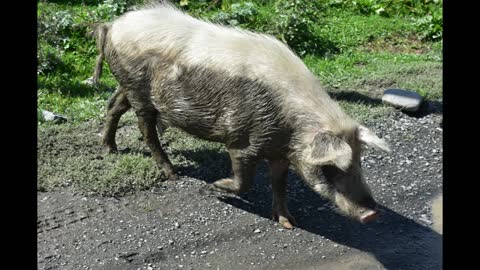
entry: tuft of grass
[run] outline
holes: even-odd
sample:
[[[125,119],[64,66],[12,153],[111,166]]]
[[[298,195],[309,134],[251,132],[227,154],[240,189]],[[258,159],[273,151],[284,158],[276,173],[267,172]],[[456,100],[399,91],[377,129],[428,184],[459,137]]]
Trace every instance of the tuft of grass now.
[[[150,157],[145,157],[140,154],[126,154],[121,156],[109,155],[102,160],[92,160],[88,162],[82,162],[82,158],[72,158],[66,165],[66,170],[70,172],[67,177],[70,176],[76,183],[77,188],[82,191],[88,193],[96,193],[110,196],[123,195],[132,191],[147,189],[166,179],[161,170],[158,168]]]

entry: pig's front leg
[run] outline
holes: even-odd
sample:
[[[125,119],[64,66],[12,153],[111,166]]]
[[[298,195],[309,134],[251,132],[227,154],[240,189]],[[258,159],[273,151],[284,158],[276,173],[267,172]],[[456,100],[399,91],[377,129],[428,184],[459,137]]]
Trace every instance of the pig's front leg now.
[[[273,197],[272,208],[272,218],[280,223],[283,227],[288,229],[292,229],[295,224],[295,220],[290,214],[288,210],[286,198],[286,190],[288,178],[288,173],[289,161],[285,160],[270,160],[269,164],[271,175]]]
[[[214,190],[223,192],[239,194],[248,191],[251,187],[253,183],[254,178],[256,171],[257,158],[246,156],[241,150],[235,149],[229,149],[229,155],[231,160],[233,173],[234,173],[233,177],[218,180],[212,183],[210,187]]]

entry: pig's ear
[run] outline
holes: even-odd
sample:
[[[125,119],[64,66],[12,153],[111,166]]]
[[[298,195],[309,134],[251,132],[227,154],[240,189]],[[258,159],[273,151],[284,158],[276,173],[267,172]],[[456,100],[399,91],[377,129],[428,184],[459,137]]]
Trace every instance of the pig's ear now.
[[[316,135],[311,145],[311,151],[310,156],[311,162],[320,165],[334,165],[345,172],[350,166],[352,161],[352,150],[349,144],[343,140],[336,136],[330,133],[326,132],[321,132]]]
[[[387,152],[391,152],[389,145],[383,140],[378,137],[370,130],[364,126],[360,125],[357,130],[357,134],[359,141],[367,145],[378,149]]]

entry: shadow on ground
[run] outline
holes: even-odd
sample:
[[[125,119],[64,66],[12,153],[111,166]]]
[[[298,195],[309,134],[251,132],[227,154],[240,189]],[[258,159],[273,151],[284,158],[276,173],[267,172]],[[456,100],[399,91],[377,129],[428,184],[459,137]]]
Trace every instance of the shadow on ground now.
[[[332,241],[371,254],[387,269],[442,269],[442,235],[433,230],[399,214],[387,207],[380,206],[381,218],[372,224],[364,225],[343,216],[326,206],[330,204],[306,186],[294,171],[289,171],[289,208],[292,215],[296,218],[297,227],[320,236],[327,238]],[[228,195],[216,197],[221,201],[267,219],[271,219],[271,206],[270,202],[272,198],[266,164],[261,162],[258,169],[254,187],[248,192],[238,197]],[[190,153],[187,151],[180,153],[201,164],[199,168],[182,167],[183,175],[196,178],[209,183],[221,178],[229,176],[230,162],[226,153],[212,152],[206,153],[200,152]],[[219,167],[223,167],[223,173],[218,175]],[[212,165],[211,160],[217,160],[216,164]],[[205,156],[210,157],[208,161],[203,160]]]
[[[192,151],[187,149],[185,150],[175,150],[173,154],[182,156],[196,164],[196,166],[190,165],[185,165],[175,166],[175,168],[180,175],[203,180],[204,181],[210,183],[222,178],[230,177],[231,173],[231,163],[227,151],[219,151],[208,149],[204,149],[201,151]]]
[[[291,213],[296,219],[297,227],[307,231],[324,237],[334,242],[372,254],[386,269],[413,269],[442,269],[442,235],[433,230],[399,214],[389,208],[380,206],[381,216],[375,223],[365,225],[349,219],[337,213],[329,207],[325,207],[328,203],[302,183],[292,171],[289,175],[289,208]],[[271,219],[271,205],[267,203],[256,203],[261,200],[271,200],[271,191],[265,191],[265,182],[261,188],[257,182],[255,189],[238,198],[231,196],[224,196],[217,199],[233,206],[263,217],[267,219]]]

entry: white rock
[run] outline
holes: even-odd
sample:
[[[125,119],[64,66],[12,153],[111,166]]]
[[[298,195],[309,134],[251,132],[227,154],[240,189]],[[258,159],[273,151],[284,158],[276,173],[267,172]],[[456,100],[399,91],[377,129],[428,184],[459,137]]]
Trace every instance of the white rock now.
[[[423,97],[417,93],[412,91],[399,89],[386,89],[382,98],[382,101],[392,105],[400,108],[406,111],[417,111],[423,99]]]
[[[62,115],[58,115],[52,112],[44,110],[42,110],[42,116],[45,121],[63,122],[67,121],[67,119],[66,117]]]

